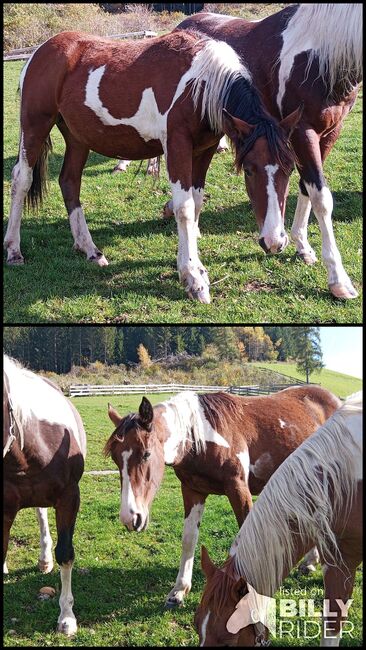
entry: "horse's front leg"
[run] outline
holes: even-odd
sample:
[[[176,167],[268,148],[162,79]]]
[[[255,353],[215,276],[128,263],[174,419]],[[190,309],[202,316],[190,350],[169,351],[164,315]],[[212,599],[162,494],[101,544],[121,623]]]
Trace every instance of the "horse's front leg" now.
[[[338,647],[342,636],[352,638],[352,623],[347,620],[348,609],[352,602],[351,598],[352,594],[356,570],[357,566],[353,558],[350,558],[347,575],[345,573],[345,567],[323,564],[324,594],[324,599],[328,606],[327,608],[330,614],[324,613],[322,621],[322,636],[320,644],[322,646]]]
[[[300,254],[308,252],[310,257],[314,257],[312,249],[308,249],[304,242],[306,242],[306,229],[310,211],[309,204],[306,200],[306,193],[309,198],[320,228],[322,237],[322,258],[328,272],[328,283],[330,292],[337,298],[355,298],[358,294],[344,268],[341,257],[335,240],[332,222],[333,200],[332,195],[326,184],[323,172],[321,147],[318,136],[313,129],[308,128],[295,133],[293,143],[296,151],[301,151],[301,192],[303,196],[298,204],[299,212],[292,231],[292,237],[297,244]]]
[[[190,298],[199,300],[202,303],[210,304],[209,283],[208,273],[199,258],[197,244],[198,231],[195,213],[195,204],[192,185],[187,189],[183,189],[180,180],[172,184],[173,207],[178,229],[178,239],[179,237],[177,263],[179,277],[185,288]]]
[[[58,631],[59,631],[69,636],[75,634],[77,630],[77,622],[73,612],[73,608],[74,600],[71,588],[71,577],[74,558],[73,537],[74,527],[79,506],[80,501],[79,486],[73,483],[66,488],[57,502],[55,507],[56,511],[56,522],[58,538],[55,550],[56,560],[60,566],[61,584],[62,584],[59,602],[60,608],[60,614],[58,620]]]
[[[47,508],[36,508],[36,512],[40,528],[40,557],[38,563],[39,570],[43,573],[47,573],[51,572],[53,568],[52,545],[52,539],[50,533],[48,522],[48,515]]]
[[[166,601],[166,607],[171,608],[182,604],[185,595],[189,593],[191,587],[193,566],[195,549],[197,544],[200,522],[203,514],[205,501],[206,497],[181,484],[184,503],[185,516],[182,540],[182,554],[180,566],[175,585],[168,595]]]

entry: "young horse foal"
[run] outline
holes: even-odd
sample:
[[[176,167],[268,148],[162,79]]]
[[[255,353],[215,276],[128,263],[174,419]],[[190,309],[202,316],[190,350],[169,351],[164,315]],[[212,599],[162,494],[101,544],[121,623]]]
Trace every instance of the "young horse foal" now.
[[[315,385],[286,389],[273,395],[247,398],[223,393],[197,395],[186,391],[154,407],[143,397],[138,414],[130,414],[123,418],[109,405],[109,415],[116,429],[105,445],[105,454],[111,456],[119,468],[122,484],[120,518],[129,530],[142,531],[148,525],[150,505],[163,478],[164,465],[171,465],[181,482],[185,516],[182,544],[182,558],[176,582],[165,602],[169,607],[180,605],[191,587],[194,553],[198,538],[198,530],[203,513],[205,501],[209,494],[225,494],[229,499],[240,527],[252,506],[252,494],[259,494],[272,474],[288,455],[338,408],[340,401],[328,391]]]
[[[24,198],[34,207],[41,201],[45,188],[45,165],[50,147],[50,131],[56,123],[66,141],[66,152],[60,176],[60,185],[70,222],[75,248],[84,252],[88,259],[103,267],[108,261],[93,243],[80,202],[81,175],[90,150],[111,157],[142,159],[165,154],[179,239],[177,262],[179,276],[189,297],[210,303],[208,275],[199,258],[197,247],[198,221],[203,202],[203,191],[207,170],[222,134],[227,133],[233,142],[238,169],[245,169],[255,163],[257,170],[252,200],[259,225],[264,223],[267,206],[266,185],[274,186],[268,179],[277,169],[275,203],[280,205],[283,213],[287,194],[287,181],[294,159],[286,141],[301,115],[297,109],[278,124],[264,109],[252,83],[250,74],[230,45],[188,32],[177,32],[147,41],[118,43],[80,33],[64,32],[47,40],[31,57],[21,74],[21,134],[18,160],[13,170],[11,211],[5,241],[8,264],[20,264],[24,261],[20,249],[20,222]],[[289,240],[283,232],[283,219],[272,234],[262,233],[267,248],[275,252],[283,249]]]

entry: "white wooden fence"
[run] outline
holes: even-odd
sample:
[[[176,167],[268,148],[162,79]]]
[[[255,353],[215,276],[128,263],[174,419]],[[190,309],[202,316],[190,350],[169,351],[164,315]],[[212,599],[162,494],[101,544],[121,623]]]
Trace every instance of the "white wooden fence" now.
[[[243,395],[249,395],[268,394],[272,392],[276,392],[280,390],[296,384],[276,384],[268,386],[261,386],[257,385],[247,386],[215,386],[197,385],[179,384],[174,383],[170,384],[156,384],[136,385],[132,384],[122,385],[99,385],[79,384],[71,385],[69,389],[69,397],[97,395],[117,395],[140,394],[163,393],[177,393],[183,391],[206,392],[204,393],[223,391]]]
[[[33,53],[39,46],[33,46],[31,47],[27,47],[14,49],[8,52],[4,53],[3,58],[4,61],[15,60],[25,60],[31,57]],[[156,32],[148,30],[145,30],[137,32],[131,32],[127,33],[110,35],[105,38],[113,39],[124,39],[145,38],[149,38],[157,36]]]

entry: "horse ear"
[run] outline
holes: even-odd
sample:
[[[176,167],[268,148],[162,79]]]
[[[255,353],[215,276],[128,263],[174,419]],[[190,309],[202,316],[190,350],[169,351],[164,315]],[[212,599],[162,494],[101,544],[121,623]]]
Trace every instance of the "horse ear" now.
[[[246,582],[245,578],[241,577],[240,577],[233,586],[231,592],[231,594],[235,602],[239,602],[248,592],[247,582]]]
[[[110,403],[108,403],[108,413],[109,417],[114,424],[116,428],[119,426],[123,418],[122,418]]]
[[[289,115],[279,122],[279,124],[285,132],[288,138],[289,138],[300,120],[302,116],[304,107],[303,101],[296,110],[289,114]]]
[[[233,116],[225,109],[222,110],[223,122],[223,129],[226,135],[232,140],[236,139],[238,136],[245,137],[249,136],[255,127],[255,126],[248,123],[240,119]]]
[[[210,578],[214,574],[216,570],[216,566],[215,565],[210,558],[207,550],[205,546],[203,544],[201,547],[201,566],[204,573],[207,578]]]
[[[149,431],[151,427],[151,424],[153,420],[153,408],[151,404],[147,398],[143,397],[140,405],[139,410],[140,421],[143,428]]]

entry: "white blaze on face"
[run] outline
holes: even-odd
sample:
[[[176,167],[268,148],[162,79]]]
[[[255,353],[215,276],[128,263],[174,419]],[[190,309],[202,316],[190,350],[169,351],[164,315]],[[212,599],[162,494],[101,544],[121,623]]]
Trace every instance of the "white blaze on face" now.
[[[267,173],[268,181],[266,188],[267,190],[267,210],[263,227],[259,237],[263,238],[268,249],[271,249],[273,246],[278,247],[282,239],[281,234],[284,228],[283,222],[274,180],[275,175],[278,170],[278,164],[273,165],[266,165],[265,169]]]
[[[135,514],[136,514],[138,510],[128,471],[128,462],[133,450],[121,452],[122,460],[122,481],[121,500],[120,519],[122,523],[127,524],[131,523]]]
[[[207,631],[207,626],[210,615],[210,611],[208,611],[202,623],[201,632],[201,638],[202,640],[200,645],[202,646],[205,644]]]

